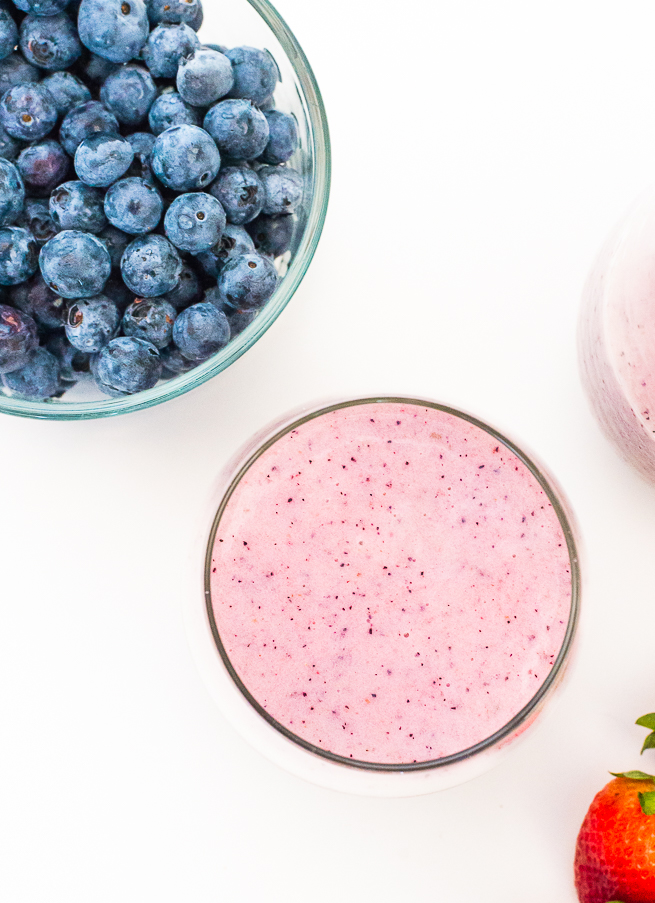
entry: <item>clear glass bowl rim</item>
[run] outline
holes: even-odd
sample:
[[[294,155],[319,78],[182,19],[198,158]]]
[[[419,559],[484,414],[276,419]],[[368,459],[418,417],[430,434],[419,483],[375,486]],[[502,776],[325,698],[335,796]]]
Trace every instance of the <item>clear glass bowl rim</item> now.
[[[574,528],[566,509],[567,505],[560,490],[555,487],[553,478],[546,476],[544,465],[539,465],[512,441],[487,423],[463,411],[432,401],[411,396],[355,397],[314,408],[274,431],[274,435],[269,435],[252,450],[250,446],[245,460],[241,460],[221,500],[212,525],[206,552],[204,578],[206,611],[215,645],[225,667],[241,693],[264,720],[294,744],[322,758],[355,769],[378,772],[399,772],[424,771],[453,765],[468,759],[501,743],[521,728],[537,710],[563,673],[571,652],[579,620],[581,581],[579,554]],[[213,549],[217,530],[223,513],[239,482],[257,459],[287,433],[318,417],[344,408],[370,403],[390,403],[413,404],[431,408],[462,419],[484,431],[506,447],[527,467],[545,492],[557,516],[566,540],[571,568],[571,607],[565,635],[558,655],[548,676],[533,697],[506,725],[489,737],[475,745],[457,753],[434,760],[398,764],[374,763],[346,758],[314,745],[288,730],[267,712],[250,693],[237,674],[223,645],[214,616],[211,598],[211,573]]]
[[[271,301],[251,325],[223,350],[188,373],[174,378],[152,389],[128,397],[85,402],[45,402],[0,396],[0,412],[36,419],[55,420],[84,420],[113,416],[145,409],[177,397],[201,385],[231,365],[259,340],[286,307],[302,280],[312,260],[320,239],[328,207],[331,177],[331,145],[326,113],[319,87],[306,55],[286,23],[269,0],[246,0],[269,26],[287,55],[302,89],[314,165],[312,202],[302,240],[285,276]]]

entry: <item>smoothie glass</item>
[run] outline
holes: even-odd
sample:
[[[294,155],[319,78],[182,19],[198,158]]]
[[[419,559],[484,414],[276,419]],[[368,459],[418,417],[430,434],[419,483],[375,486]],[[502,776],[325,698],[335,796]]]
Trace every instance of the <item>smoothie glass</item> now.
[[[225,471],[217,486],[204,571],[204,606],[187,610],[189,634],[204,679],[226,717],[259,751],[291,772],[324,786],[367,795],[410,796],[447,788],[487,771],[533,724],[564,678],[576,630],[580,587],[578,554],[568,505],[550,477],[507,438],[472,416],[420,398],[381,397],[342,401],[284,419],[254,438]]]
[[[655,482],[655,189],[651,188],[641,196],[610,235],[599,255],[585,287],[579,325],[579,352],[583,382],[593,410],[604,431],[625,459],[649,481]]]

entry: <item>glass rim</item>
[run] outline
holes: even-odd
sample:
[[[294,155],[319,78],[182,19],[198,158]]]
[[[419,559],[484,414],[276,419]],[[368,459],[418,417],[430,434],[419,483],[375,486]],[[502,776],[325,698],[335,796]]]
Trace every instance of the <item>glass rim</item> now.
[[[289,27],[269,0],[247,0],[268,25],[285,52],[302,89],[313,161],[312,201],[300,244],[284,277],[271,300],[257,318],[221,351],[189,372],[173,378],[158,386],[131,396],[81,402],[42,402],[0,395],[0,412],[34,419],[51,420],[86,420],[113,416],[145,409],[178,397],[200,386],[235,362],[261,338],[284,310],[302,281],[313,258],[321,236],[328,208],[331,180],[331,144],[326,112],[320,89],[308,59]]]
[[[412,396],[367,396],[348,399],[315,408],[274,430],[273,434],[258,442],[255,449],[248,449],[245,461],[241,461],[223,494],[211,528],[205,558],[204,588],[206,609],[212,635],[218,652],[231,678],[246,700],[265,721],[294,744],[326,760],[363,771],[388,773],[426,771],[451,765],[467,760],[507,739],[528,721],[557,682],[569,659],[579,619],[581,582],[579,555],[573,525],[567,513],[563,494],[554,486],[552,477],[547,477],[543,468],[506,436],[485,422],[461,410],[436,402]],[[212,558],[216,535],[223,514],[237,486],[254,463],[272,446],[291,431],[320,416],[350,407],[376,403],[390,403],[413,404],[442,412],[461,419],[482,430],[502,444],[524,464],[542,488],[553,507],[566,541],[571,571],[571,599],[568,623],[560,649],[547,677],[526,705],[505,725],[489,737],[466,749],[437,759],[407,763],[376,763],[348,758],[316,746],[289,730],[266,711],[252,695],[235,670],[222,642],[214,615],[211,596]]]

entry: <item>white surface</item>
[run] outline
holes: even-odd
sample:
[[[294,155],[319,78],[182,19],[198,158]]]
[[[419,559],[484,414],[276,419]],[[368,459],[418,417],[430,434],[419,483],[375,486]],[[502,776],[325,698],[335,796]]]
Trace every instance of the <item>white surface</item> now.
[[[0,418],[2,469],[0,656],[0,896],[6,901],[251,903],[394,903],[411,899],[457,903],[574,903],[571,868],[575,836],[587,806],[612,770],[655,767],[651,754],[637,756],[644,731],[631,722],[654,707],[652,650],[655,493],[622,463],[597,429],[580,390],[575,357],[575,323],[582,282],[613,221],[655,174],[655,12],[648,2],[463,3],[277,0],[280,9],[309,55],[326,98],[334,142],[334,189],[326,231],[310,273],[287,311],[254,350],[210,384],[168,405],[110,422],[52,424]],[[295,406],[331,394],[397,390],[431,396],[473,411],[536,450],[561,480],[577,512],[587,547],[587,583],[578,664],[567,693],[534,735],[491,774],[440,795],[404,800],[372,800],[321,790],[288,775],[260,757],[221,719],[195,668],[185,638],[182,602],[190,591],[185,564],[197,536],[208,494],[222,464],[257,428]]]

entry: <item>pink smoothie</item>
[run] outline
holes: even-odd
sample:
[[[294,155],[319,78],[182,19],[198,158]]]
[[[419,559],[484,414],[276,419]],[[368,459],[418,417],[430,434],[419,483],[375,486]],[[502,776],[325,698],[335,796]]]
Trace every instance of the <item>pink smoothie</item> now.
[[[224,650],[240,681],[269,716],[302,741],[347,759],[384,764],[427,762],[466,750],[498,732],[531,701],[548,676],[563,644],[571,609],[572,586],[571,565],[564,531],[547,494],[527,466],[497,438],[459,416],[409,401],[360,403],[319,415],[282,436],[253,462],[232,493],[218,523],[211,566],[211,608]]]
[[[649,480],[655,481],[655,192],[651,191],[638,202],[612,235],[600,255],[586,286],[580,322],[579,339],[583,380],[593,408],[603,428],[625,458]]]

